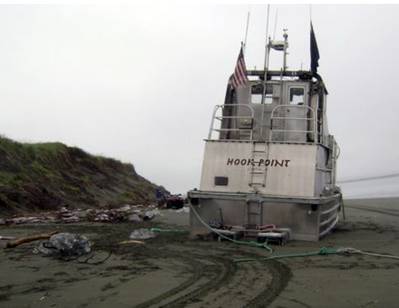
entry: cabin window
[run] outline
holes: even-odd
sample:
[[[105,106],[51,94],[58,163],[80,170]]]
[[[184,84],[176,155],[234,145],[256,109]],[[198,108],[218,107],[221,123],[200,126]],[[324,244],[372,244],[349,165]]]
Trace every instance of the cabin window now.
[[[289,92],[290,104],[295,105],[303,105],[304,103],[305,89],[302,87],[291,87]]]
[[[228,186],[228,177],[219,176],[215,176],[217,177],[214,177],[214,182],[215,186]]]
[[[257,104],[261,104],[262,102],[262,94],[252,94],[252,103]],[[273,100],[273,98],[271,94],[266,94],[265,97],[264,103],[267,104],[272,104]]]
[[[262,102],[263,84],[260,84],[260,83],[253,86],[252,87],[251,102],[254,104],[261,104]],[[265,104],[272,104],[273,102],[273,92],[274,86],[270,84],[267,84],[266,89],[266,91],[264,101]]]

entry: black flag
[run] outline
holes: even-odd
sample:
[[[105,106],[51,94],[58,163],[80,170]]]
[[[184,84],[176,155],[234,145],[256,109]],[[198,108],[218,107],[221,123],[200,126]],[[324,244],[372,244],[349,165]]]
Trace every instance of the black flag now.
[[[317,73],[317,69],[319,65],[318,63],[319,57],[320,59],[316,38],[313,30],[313,26],[311,22],[310,42],[311,61],[311,72],[313,73]]]

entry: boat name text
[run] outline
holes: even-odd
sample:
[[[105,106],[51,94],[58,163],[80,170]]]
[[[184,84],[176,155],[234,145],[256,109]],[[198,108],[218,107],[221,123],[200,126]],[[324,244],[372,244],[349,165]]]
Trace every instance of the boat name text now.
[[[256,166],[284,167],[288,167],[290,160],[266,159],[259,159],[259,161],[249,158],[250,159],[231,158],[227,158],[227,166]]]

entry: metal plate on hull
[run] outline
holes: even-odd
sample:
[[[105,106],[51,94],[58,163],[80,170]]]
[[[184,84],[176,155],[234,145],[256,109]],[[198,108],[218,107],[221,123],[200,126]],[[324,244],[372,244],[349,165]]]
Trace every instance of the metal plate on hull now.
[[[205,146],[205,150],[200,189],[204,191],[231,192],[252,192],[257,191],[264,194],[271,195],[280,195],[296,197],[313,197],[315,194],[315,188],[316,156],[318,145],[309,145],[266,143],[240,142],[220,142],[208,141]],[[215,185],[215,177],[227,177],[230,185],[222,186]],[[258,150],[254,158],[253,151],[254,147],[258,147],[262,144],[262,150]],[[256,181],[254,177],[252,174],[256,174]]]
[[[236,225],[243,226],[251,224],[262,225],[273,224],[283,228],[289,228],[293,231],[291,238],[295,240],[317,241],[321,237],[331,231],[337,222],[341,203],[341,194],[336,194],[328,197],[312,198],[291,198],[261,195],[257,194],[238,194],[220,193],[197,191],[189,191],[189,199],[196,212],[192,211],[190,215],[190,224],[193,235],[201,234],[209,232],[196,217],[196,213],[206,222],[214,221],[219,219],[222,212],[224,225]],[[253,204],[259,204],[261,210],[253,211]]]

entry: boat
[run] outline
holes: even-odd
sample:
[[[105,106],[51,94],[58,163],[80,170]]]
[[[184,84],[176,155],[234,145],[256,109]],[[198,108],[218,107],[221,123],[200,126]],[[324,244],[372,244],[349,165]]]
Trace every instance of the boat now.
[[[244,236],[253,237],[275,229],[289,230],[289,238],[294,240],[317,241],[332,231],[337,224],[343,207],[342,194],[336,183],[337,160],[340,150],[334,136],[330,134],[327,124],[327,100],[328,92],[324,81],[317,72],[319,53],[314,32],[311,24],[311,68],[307,70],[288,70],[286,65],[288,45],[288,32],[284,31],[282,40],[278,41],[268,38],[265,50],[265,67],[260,70],[246,70],[242,44],[234,73],[229,79],[224,103],[216,106],[213,112],[208,136],[205,140],[205,148],[199,189],[190,190],[187,195],[191,207],[190,218],[191,236],[200,236],[209,234],[210,230],[240,230]],[[274,70],[269,68],[269,56],[271,52],[283,52],[283,66]]]

